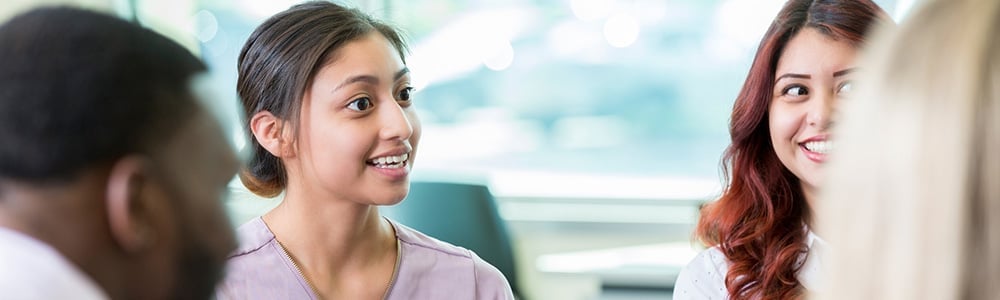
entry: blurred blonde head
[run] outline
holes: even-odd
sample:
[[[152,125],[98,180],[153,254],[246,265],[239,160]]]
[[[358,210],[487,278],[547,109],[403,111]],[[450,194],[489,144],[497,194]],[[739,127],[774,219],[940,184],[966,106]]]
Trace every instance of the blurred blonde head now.
[[[993,286],[1000,282],[1000,157],[1000,52],[1000,0],[948,0],[926,2],[898,27],[879,33],[863,64],[867,67],[856,96],[843,105],[845,119],[838,132],[841,142],[830,166],[826,192],[819,204],[819,231],[832,245],[829,280],[820,299],[995,299],[1000,295]]]

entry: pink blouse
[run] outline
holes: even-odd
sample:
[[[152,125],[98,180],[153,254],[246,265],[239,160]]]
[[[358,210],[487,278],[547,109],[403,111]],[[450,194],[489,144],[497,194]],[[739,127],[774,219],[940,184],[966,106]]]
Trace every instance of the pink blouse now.
[[[405,226],[390,221],[395,230],[400,247],[398,268],[385,299],[514,299],[508,282],[497,269],[480,258],[472,251],[437,240]],[[319,299],[288,257],[262,219],[258,217],[240,226],[237,231],[240,242],[238,249],[229,257],[226,277],[217,290],[217,299]]]

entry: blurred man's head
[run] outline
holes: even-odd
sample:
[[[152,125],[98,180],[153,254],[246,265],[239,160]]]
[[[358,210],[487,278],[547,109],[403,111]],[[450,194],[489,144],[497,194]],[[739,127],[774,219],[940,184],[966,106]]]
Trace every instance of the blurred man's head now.
[[[111,298],[206,298],[211,295],[225,258],[236,242],[220,201],[238,165],[218,123],[203,107],[189,89],[192,79],[206,67],[181,46],[153,32],[107,15],[67,8],[50,8],[31,11],[16,17],[0,27],[0,225],[26,234],[52,246],[97,282]]]

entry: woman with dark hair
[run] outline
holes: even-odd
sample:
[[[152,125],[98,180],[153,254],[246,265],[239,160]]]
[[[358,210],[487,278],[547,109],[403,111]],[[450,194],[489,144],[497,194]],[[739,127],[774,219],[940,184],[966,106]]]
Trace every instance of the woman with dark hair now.
[[[413,107],[409,72],[405,62],[405,44],[397,30],[359,11],[327,2],[309,2],[294,6],[266,20],[251,35],[239,56],[237,88],[248,119],[244,123],[254,154],[239,178],[252,192],[268,198],[283,194],[282,202],[270,212],[239,227],[239,246],[229,259],[226,279],[217,292],[221,299],[513,299],[511,289],[502,274],[471,251],[442,242],[380,216],[377,206],[398,204],[409,193],[409,175],[420,137],[420,125]]]
[[[812,232],[812,212],[823,176],[823,165],[833,145],[828,131],[833,123],[838,100],[850,95],[856,55],[870,29],[880,23],[892,23],[886,13],[870,0],[791,0],[786,3],[763,37],[744,85],[737,97],[730,122],[731,143],[723,157],[723,168],[727,186],[719,199],[703,208],[695,236],[710,247],[698,255],[680,274],[675,285],[674,299],[785,299],[801,297],[806,290],[818,290],[819,254],[824,242]]]

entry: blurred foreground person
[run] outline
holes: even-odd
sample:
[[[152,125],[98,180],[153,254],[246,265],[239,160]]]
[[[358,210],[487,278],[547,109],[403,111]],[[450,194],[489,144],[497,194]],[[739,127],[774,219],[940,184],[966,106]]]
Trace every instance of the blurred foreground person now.
[[[843,126],[838,133],[843,140],[831,162],[829,188],[823,197],[819,230],[829,239],[832,271],[830,286],[819,299],[997,299],[1000,295],[996,286],[1000,279],[1000,159],[996,156],[1000,151],[1000,31],[1000,2],[993,0],[949,0],[926,2],[902,23],[897,32],[882,34],[865,60],[869,68],[857,95],[847,106]]]
[[[42,8],[22,14],[0,26],[0,246],[0,299],[207,299],[212,293],[227,253],[235,248],[235,240],[220,200],[239,165],[216,120],[189,89],[190,81],[206,67],[184,48],[162,36],[119,19],[94,12],[68,8]]]

